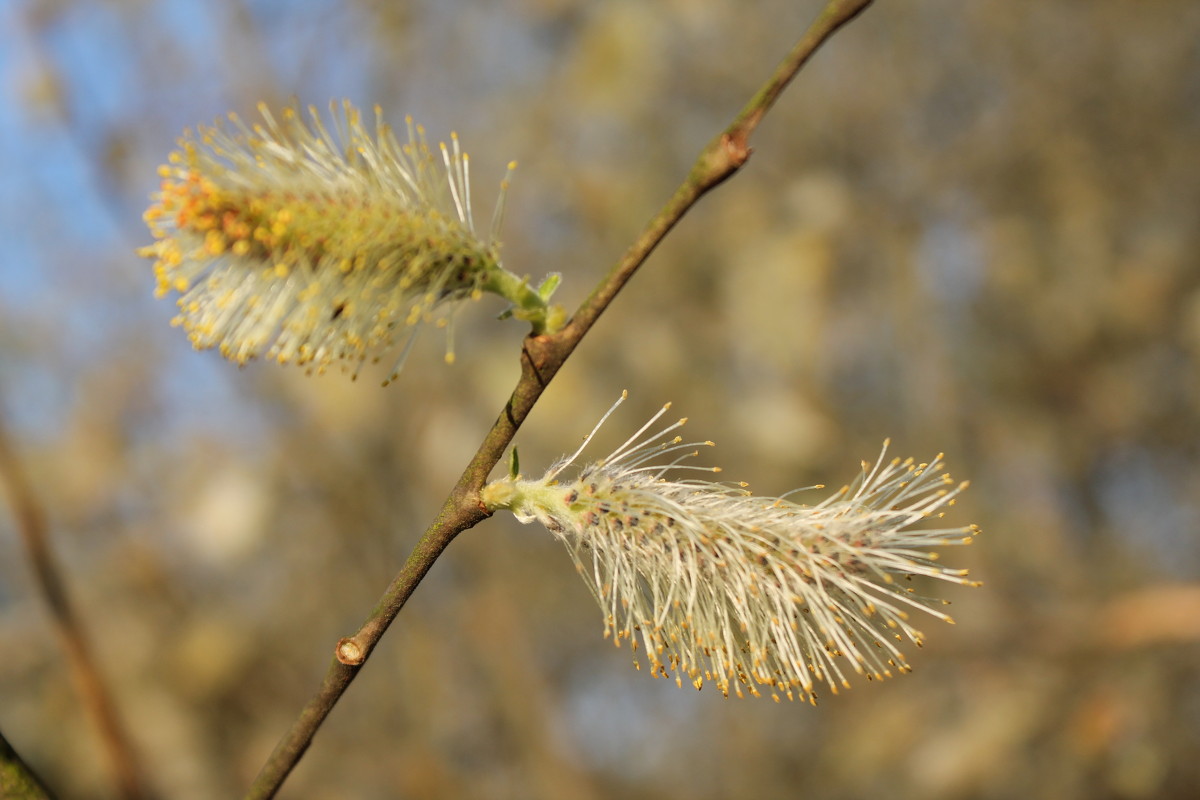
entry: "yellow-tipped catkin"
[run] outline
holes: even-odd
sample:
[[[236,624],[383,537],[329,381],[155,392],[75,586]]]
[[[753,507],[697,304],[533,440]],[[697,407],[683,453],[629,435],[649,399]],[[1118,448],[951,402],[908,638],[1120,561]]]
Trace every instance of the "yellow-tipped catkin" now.
[[[914,576],[973,586],[966,570],[943,567],[929,548],[969,544],[977,528],[916,528],[917,523],[938,519],[965,486],[945,476],[940,456],[927,464],[881,456],[848,485],[816,505],[801,505],[790,499],[752,496],[742,485],[665,478],[666,472],[684,469],[716,471],[680,464],[710,442],[685,443],[673,433],[684,421],[645,436],[666,408],[605,459],[582,466],[574,478],[559,478],[584,449],[557,463],[540,479],[505,478],[484,488],[483,499],[490,509],[509,508],[522,522],[539,521],[563,542],[605,614],[606,633],[618,643],[625,638],[648,660],[652,673],[698,687],[711,680],[721,692],[816,700],[816,684],[825,683],[836,693],[855,674],[875,679],[910,670],[901,646],[906,641],[921,645],[922,635],[910,622],[910,611],[949,621],[942,600],[920,595]]]
[[[471,213],[467,161],[456,137],[435,156],[420,129],[410,121],[402,144],[375,110],[376,122],[369,128],[349,102],[331,105],[332,127],[327,127],[315,109],[284,108],[277,117],[260,104],[261,122],[249,126],[234,114],[213,126],[186,132],[159,173],[163,181],[144,217],[156,241],[138,253],[154,260],[158,294],[179,293],[177,320],[198,349],[215,348],[238,364],[260,357],[322,369],[337,360],[355,368],[398,342],[408,327],[432,319],[439,306],[476,295],[489,270],[500,266],[494,229],[485,240],[475,232]]]

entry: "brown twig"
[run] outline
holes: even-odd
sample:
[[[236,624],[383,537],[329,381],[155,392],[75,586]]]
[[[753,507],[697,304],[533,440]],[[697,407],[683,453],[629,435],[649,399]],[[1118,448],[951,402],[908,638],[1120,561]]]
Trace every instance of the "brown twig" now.
[[[2,424],[0,424],[0,482],[6,486],[16,526],[21,535],[34,576],[61,640],[72,676],[85,708],[97,726],[120,796],[134,800],[150,796],[129,739],[120,721],[113,701],[92,654],[83,626],[72,605],[49,541],[45,515],[23,471]]]
[[[560,331],[554,334],[527,337],[521,353],[522,374],[507,404],[428,529],[359,631],[337,643],[334,659],[318,692],[308,703],[268,759],[245,797],[272,798],[308,747],[314,735],[398,613],[443,550],[459,533],[489,516],[479,501],[479,491],[542,393],[588,331],[651,252],[700,197],[741,168],[750,155],[749,138],[782,91],[822,43],[871,4],[872,0],[830,0],[817,20],[731,124],[704,148],[682,185]]]

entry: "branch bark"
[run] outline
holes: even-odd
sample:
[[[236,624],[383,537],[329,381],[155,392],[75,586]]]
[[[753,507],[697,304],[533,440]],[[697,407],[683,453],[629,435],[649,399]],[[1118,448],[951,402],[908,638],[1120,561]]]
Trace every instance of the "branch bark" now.
[[[458,534],[489,516],[480,503],[479,492],[538,399],[595,322],[666,235],[702,196],[743,167],[751,153],[749,138],[791,80],[824,42],[869,6],[873,0],[830,0],[815,22],[732,122],[703,149],[683,183],[558,333],[526,337],[521,354],[522,374],[506,405],[436,516],[362,627],[354,635],[338,641],[334,659],[318,692],[306,705],[268,759],[246,795],[247,800],[273,797],[309,746],[312,738],[433,563]]]

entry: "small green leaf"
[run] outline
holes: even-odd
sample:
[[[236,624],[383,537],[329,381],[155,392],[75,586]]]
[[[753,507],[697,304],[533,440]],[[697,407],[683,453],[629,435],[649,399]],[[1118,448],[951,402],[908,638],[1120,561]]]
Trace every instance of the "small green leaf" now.
[[[560,284],[562,279],[561,273],[550,273],[537,288],[537,293],[543,300],[548,302]]]

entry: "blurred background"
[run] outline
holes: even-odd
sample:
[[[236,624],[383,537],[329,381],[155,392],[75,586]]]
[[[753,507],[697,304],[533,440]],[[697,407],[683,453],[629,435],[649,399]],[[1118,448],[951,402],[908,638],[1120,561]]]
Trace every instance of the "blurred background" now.
[[[668,399],[698,437],[717,440],[716,463],[763,494],[848,481],[889,435],[897,455],[946,453],[953,475],[973,483],[949,521],[985,529],[973,548],[946,554],[986,583],[978,590],[948,587],[958,625],[927,624],[913,674],[806,705],[723,699],[634,672],[629,653],[601,640],[601,615],[561,548],[544,530],[497,517],[458,538],[421,586],[285,787],[283,798],[861,798],[1186,798],[1200,785],[1200,373],[1200,5],[1192,1],[927,0],[876,5],[820,51],[759,129],[751,162],[682,222],[586,339],[518,437],[526,473],[570,450],[625,387],[632,396],[595,445],[599,456]],[[433,514],[515,384],[522,325],[494,320],[502,305],[488,298],[459,315],[458,363],[446,367],[440,335],[424,335],[396,385],[252,363],[244,370],[189,347],[135,248],[150,241],[139,216],[181,129],[265,102],[381,104],[394,124],[412,113],[436,141],[456,129],[471,155],[477,216],[486,218],[507,161],[518,160],[504,231],[506,265],[520,274],[564,273],[559,299],[571,308],[585,296],[818,12],[820,2],[506,0],[492,3],[366,0],[9,0],[0,7],[0,417],[46,514],[63,570],[155,790],[185,800],[238,796],[319,682],[338,638],[356,630]],[[6,503],[0,517],[0,731],[64,798],[115,797],[96,731],[84,714]]]

